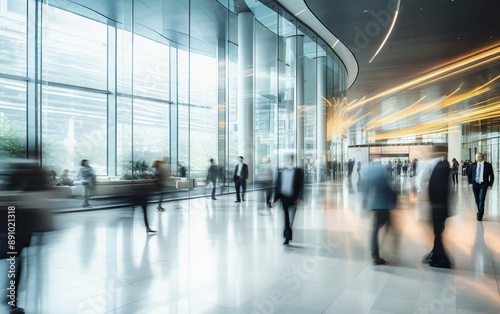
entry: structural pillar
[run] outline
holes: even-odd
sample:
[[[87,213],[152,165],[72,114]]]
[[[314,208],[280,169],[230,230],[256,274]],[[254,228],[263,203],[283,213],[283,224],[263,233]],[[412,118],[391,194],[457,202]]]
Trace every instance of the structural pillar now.
[[[461,146],[462,130],[461,125],[456,124],[452,125],[450,124],[448,127],[448,159],[449,163],[455,157],[460,164],[460,161],[466,158],[466,156],[461,156]]]
[[[290,62],[292,75],[295,75],[295,90],[294,105],[296,121],[296,153],[297,155],[296,162],[298,166],[303,167],[305,161],[304,158],[304,117],[305,115],[304,98],[304,35],[297,35],[295,36],[291,36],[287,38],[287,46],[290,53]]]
[[[321,182],[321,175],[326,169],[326,56],[316,58],[317,73],[317,77],[316,81],[317,87],[316,95],[317,99],[316,126],[316,147],[317,151],[316,156],[317,178],[317,182]]]
[[[227,83],[228,82],[227,77],[228,76],[226,59],[227,57],[226,48],[227,40],[223,39],[219,39],[217,51],[218,69],[218,90],[217,94],[218,104],[218,126],[217,161],[218,165],[224,169],[227,169],[227,154],[226,150],[227,144],[227,100],[226,102],[228,92]]]
[[[244,162],[249,166],[249,182],[253,181],[253,170],[254,122],[254,89],[253,85],[254,79],[253,52],[254,30],[254,18],[252,12],[240,12],[238,16],[238,84],[237,111],[238,131],[238,154],[244,157]]]

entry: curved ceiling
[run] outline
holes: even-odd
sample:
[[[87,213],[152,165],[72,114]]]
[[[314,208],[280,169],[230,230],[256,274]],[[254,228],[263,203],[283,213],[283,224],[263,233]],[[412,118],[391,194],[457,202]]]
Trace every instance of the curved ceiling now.
[[[462,0],[403,0],[391,34],[377,56],[370,62],[384,40],[393,21],[398,0],[358,0],[354,1],[334,0],[305,0],[306,4],[322,23],[352,51],[359,63],[359,76],[348,92],[348,105],[347,112],[359,118],[357,127],[363,127],[380,135],[379,139],[386,139],[430,133],[436,130],[446,129],[446,125],[458,124],[486,118],[498,119],[500,112],[499,100],[500,94],[500,31],[498,20],[500,5],[497,0],[466,1]]]

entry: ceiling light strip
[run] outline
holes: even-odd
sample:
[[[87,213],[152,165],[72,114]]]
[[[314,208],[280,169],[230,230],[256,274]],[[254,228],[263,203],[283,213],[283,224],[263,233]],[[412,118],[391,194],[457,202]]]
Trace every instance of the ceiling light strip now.
[[[378,49],[370,60],[369,63],[371,63],[381,50],[385,44],[387,40],[392,32],[392,31],[397,19],[399,11],[401,0],[398,0],[396,11],[395,11],[393,20],[386,36]]]

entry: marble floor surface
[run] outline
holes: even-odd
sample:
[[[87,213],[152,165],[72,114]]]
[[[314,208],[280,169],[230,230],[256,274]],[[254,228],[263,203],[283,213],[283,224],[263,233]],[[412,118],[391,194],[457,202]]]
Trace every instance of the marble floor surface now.
[[[166,212],[156,212],[156,204],[149,204],[148,211],[150,225],[158,233],[146,234],[141,208],[116,208],[105,210],[59,214],[55,216],[57,230],[35,236],[30,247],[23,254],[23,271],[18,298],[19,304],[28,313],[124,313],[222,313],[226,314],[255,313],[500,313],[500,204],[499,183],[488,193],[484,221],[478,223],[471,189],[464,178],[452,186],[453,215],[447,220],[444,235],[445,246],[453,264],[453,269],[438,269],[422,263],[422,257],[432,248],[433,234],[428,222],[416,220],[412,177],[396,178],[395,186],[400,192],[398,209],[392,212],[395,229],[380,233],[381,255],[389,263],[373,267],[368,247],[373,214],[361,208],[362,191],[355,173],[352,178],[331,182],[306,185],[303,201],[296,212],[293,226],[294,236],[290,246],[283,246],[283,214],[280,204],[269,209],[265,204],[263,191],[249,192],[245,202],[234,204],[235,194],[218,196],[216,200],[200,198],[165,204]]]

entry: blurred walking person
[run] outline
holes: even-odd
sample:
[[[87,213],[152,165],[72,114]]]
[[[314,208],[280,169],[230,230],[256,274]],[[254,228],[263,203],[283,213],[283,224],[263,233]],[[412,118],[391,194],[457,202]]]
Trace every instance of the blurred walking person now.
[[[449,163],[443,158],[440,159],[433,168],[429,181],[428,187],[429,199],[431,207],[431,215],[433,224],[434,236],[434,244],[432,250],[424,260],[424,262],[428,262],[430,266],[442,268],[451,268],[451,263],[444,249],[442,238],[442,234],[445,228],[445,222],[449,214],[449,172],[450,174]]]
[[[208,170],[207,179],[207,184],[210,183],[212,184],[212,188],[211,197],[212,200],[216,200],[215,196],[217,181],[218,176],[219,177],[220,168],[215,164],[215,161],[212,157],[210,160],[210,166]]]
[[[162,207],[162,205],[164,194],[167,188],[168,181],[170,177],[171,173],[170,168],[170,159],[165,157],[163,161],[159,160],[154,161],[152,166],[155,170],[155,176],[157,179],[156,189],[159,194],[159,202],[157,206],[157,211],[165,211],[165,208]]]
[[[272,202],[273,186],[272,188],[273,182],[273,170],[270,157],[265,157],[262,162],[258,169],[258,180],[265,188],[266,201],[266,205],[271,208],[272,207],[271,200]]]
[[[82,206],[85,207],[90,207],[89,200],[91,196],[91,190],[95,187],[96,175],[92,167],[90,167],[89,162],[86,158],[81,161],[81,166],[77,175],[77,180],[81,181],[84,189],[84,194],[83,196],[84,200]]]
[[[24,309],[19,306],[19,283],[31,283],[24,288],[29,296],[31,288],[35,288],[42,283],[38,278],[43,275],[38,272],[39,266],[28,270],[33,277],[25,278],[27,274],[25,270],[26,265],[30,266],[26,260],[28,256],[37,258],[36,251],[24,254],[24,248],[30,247],[33,233],[37,234],[36,247],[40,248],[44,242],[44,233],[54,230],[52,207],[49,200],[55,196],[50,188],[47,172],[43,170],[35,160],[18,159],[0,162],[0,262],[10,268],[9,274],[5,273],[3,282],[0,279],[0,284],[4,286],[4,301],[0,306],[0,313],[21,314],[25,313]],[[33,307],[31,303],[27,301],[27,305]],[[29,313],[36,311],[32,309]]]
[[[397,195],[392,189],[388,181],[388,174],[387,167],[383,167],[380,161],[376,160],[369,164],[367,173],[366,192],[363,201],[365,208],[373,211],[373,224],[371,236],[371,254],[373,265],[381,265],[387,263],[384,259],[380,257],[378,235],[380,229],[385,225],[387,229],[391,228],[393,232],[395,230],[391,219],[391,215],[390,211],[396,207],[397,203]]]
[[[302,198],[303,185],[304,177],[303,170],[294,166],[294,156],[290,154],[287,168],[281,169],[278,174],[276,184],[276,188],[273,203],[277,200],[281,200],[282,205],[284,212],[284,231],[283,235],[285,239],[283,245],[289,245],[289,243],[293,238],[292,226],[298,204]],[[290,209],[294,209],[294,213],[292,219],[290,219]]]
[[[452,161],[451,165],[451,169],[452,179],[454,184],[458,184],[458,174],[460,165],[456,159],[457,158],[453,158]]]

